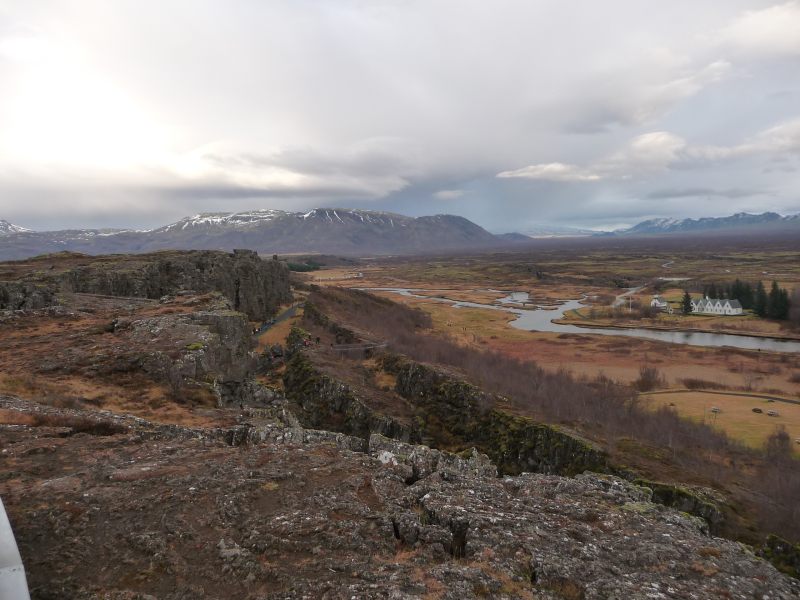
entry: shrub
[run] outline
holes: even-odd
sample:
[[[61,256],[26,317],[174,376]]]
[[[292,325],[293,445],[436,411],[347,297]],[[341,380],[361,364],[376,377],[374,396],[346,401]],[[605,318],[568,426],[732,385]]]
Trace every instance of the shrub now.
[[[47,413],[33,414],[33,426],[38,427],[66,427],[72,429],[74,433],[87,433],[91,435],[103,436],[119,434],[127,432],[127,428],[120,424],[110,421],[104,421],[78,416]]]
[[[634,387],[641,392],[651,391],[659,387],[663,387],[666,385],[666,381],[664,377],[657,368],[649,365],[642,365],[639,370],[639,377],[634,383]]]
[[[715,390],[728,389],[729,386],[727,386],[718,382],[711,381],[698,378],[684,378],[680,380],[687,389],[696,390],[696,389]]]

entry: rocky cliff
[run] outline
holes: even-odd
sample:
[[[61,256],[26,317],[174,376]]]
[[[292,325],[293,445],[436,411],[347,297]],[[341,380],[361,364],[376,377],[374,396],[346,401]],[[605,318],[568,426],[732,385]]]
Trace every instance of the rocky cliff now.
[[[109,356],[105,368],[113,370],[137,368],[158,380],[168,383],[176,390],[186,385],[202,384],[231,387],[244,382],[252,377],[256,358],[251,352],[253,348],[252,332],[246,315],[230,309],[226,300],[222,297],[217,305],[193,312],[161,315],[139,319],[118,319],[114,321],[112,332],[118,337],[120,348]]]
[[[286,395],[301,407],[301,419],[310,426],[326,428],[366,437],[371,433],[378,433],[399,439],[423,442],[435,447],[459,451],[472,445],[489,455],[503,473],[517,474],[524,471],[572,475],[587,470],[606,472],[612,470],[604,452],[573,433],[493,409],[494,400],[476,387],[433,368],[393,355],[384,356],[381,361],[385,369],[396,375],[396,391],[413,406],[414,415],[409,424],[399,423],[389,415],[370,409],[363,400],[357,398],[349,387],[322,373],[301,353],[297,353],[288,364],[284,379]]]
[[[287,364],[283,380],[287,397],[295,403],[297,416],[305,426],[328,429],[367,439],[371,433],[379,433],[392,438],[407,441],[420,441],[420,433],[413,424],[404,423],[387,415],[381,414],[371,409],[346,385],[318,370],[302,352],[296,352]]]
[[[70,270],[58,276],[60,288],[68,291],[123,296],[157,298],[186,290],[202,293],[212,291],[220,292],[229,299],[234,310],[243,312],[254,320],[265,320],[273,314],[279,304],[291,300],[288,269],[283,262],[261,259],[255,251],[235,250],[232,254],[213,251],[169,252],[127,257],[125,261],[110,261],[98,260]]]
[[[33,598],[123,599],[236,598],[286,599],[317,598],[424,599],[536,599],[683,598],[788,599],[800,596],[800,583],[785,576],[742,544],[711,537],[704,521],[651,502],[651,490],[608,475],[586,474],[571,478],[539,474],[499,477],[488,458],[473,450],[458,456],[373,435],[367,440],[264,419],[264,411],[243,411],[241,425],[224,430],[155,425],[142,419],[47,407],[0,396],[0,412],[13,415],[17,424],[0,426],[5,468],[0,478],[0,490],[23,558]]]
[[[0,308],[25,307],[34,303],[38,307],[44,302],[52,302],[57,292],[87,293],[112,296],[156,299],[181,292],[191,291],[196,293],[219,292],[229,300],[233,309],[245,313],[252,320],[264,320],[273,315],[278,305],[291,300],[288,268],[285,263],[273,260],[263,260],[254,252],[247,250],[236,250],[232,253],[216,251],[169,251],[138,255],[117,255],[93,257],[66,253],[45,256],[16,263],[6,263],[0,271],[0,280],[14,280],[0,283]]]
[[[539,472],[571,475],[585,471],[608,472],[610,468],[606,454],[573,432],[564,431],[554,426],[537,423],[529,419],[515,416],[493,407],[495,400],[477,387],[431,367],[393,355],[383,357],[383,365],[386,370],[396,375],[396,390],[420,408],[428,425],[426,432],[434,438],[451,437],[459,444],[474,444],[493,459],[502,473]]]

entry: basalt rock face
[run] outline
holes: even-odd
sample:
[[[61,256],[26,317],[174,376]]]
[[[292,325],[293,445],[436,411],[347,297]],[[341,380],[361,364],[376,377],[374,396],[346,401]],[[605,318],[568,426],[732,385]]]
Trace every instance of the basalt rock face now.
[[[359,399],[350,388],[316,369],[301,351],[296,351],[288,363],[283,380],[287,398],[294,402],[299,409],[297,415],[304,426],[317,428],[322,427],[366,439],[373,433],[379,433],[392,438],[408,441],[419,441],[419,433],[412,427],[387,416],[375,412]]]
[[[513,416],[503,411],[492,408],[493,399],[478,388],[433,368],[395,356],[386,356],[383,361],[384,368],[396,376],[396,390],[420,408],[427,424],[426,434],[441,438],[447,436],[455,438],[463,444],[473,444],[492,458],[502,473],[536,472],[573,475],[585,471],[608,472],[612,469],[604,452],[574,433],[563,431],[553,426],[537,423],[529,419]]]
[[[703,497],[701,492],[694,491],[684,487],[639,479],[634,483],[650,488],[653,492],[653,501],[702,518],[707,521],[712,533],[716,533],[724,520],[724,514],[713,500]]]
[[[283,383],[288,397],[300,406],[300,419],[306,426],[327,428],[362,437],[377,433],[406,441],[420,441],[435,447],[458,450],[474,446],[491,457],[502,473],[534,472],[573,475],[584,471],[609,472],[613,471],[604,452],[575,434],[491,408],[492,398],[474,386],[427,366],[395,356],[385,356],[382,362],[385,369],[396,375],[396,391],[413,405],[415,415],[411,426],[399,423],[388,415],[377,413],[356,397],[350,388],[323,373],[300,351],[288,363]]]
[[[604,451],[574,432],[513,415],[491,407],[495,400],[479,389],[445,372],[395,355],[383,355],[380,360],[384,369],[396,376],[396,391],[413,405],[414,415],[408,425],[372,409],[357,397],[348,386],[323,373],[300,349],[287,364],[284,385],[287,397],[297,405],[299,418],[305,426],[326,428],[365,438],[375,433],[399,440],[455,451],[468,450],[472,446],[489,456],[499,473],[515,475],[526,472],[563,475],[574,475],[586,472],[613,474],[633,480],[637,474],[613,465]],[[699,488],[691,490],[684,487],[636,479],[637,484],[650,490],[653,501],[702,518],[713,533],[719,532],[724,520],[724,513],[709,491]]]
[[[767,559],[781,571],[795,578],[800,579],[800,544],[793,544],[778,536],[774,535],[770,535],[763,546],[760,550],[759,554]]]
[[[142,419],[46,407],[0,396],[0,409],[28,418],[32,424],[0,426],[5,469],[0,474],[0,491],[19,546],[33,599],[153,598],[158,600],[244,598],[271,600],[362,598],[385,600],[437,598],[448,600],[703,598],[788,600],[800,596],[800,582],[785,576],[742,544],[709,536],[704,521],[651,502],[651,491],[612,476],[581,475],[574,478],[537,474],[498,478],[487,457],[471,450],[462,457],[373,435],[367,447],[362,439],[281,422],[213,429],[157,425]],[[244,411],[243,420],[255,420],[263,411]]]
[[[207,310],[186,314],[175,315],[171,314],[132,321],[118,321],[114,323],[115,331],[135,349],[131,352],[120,352],[118,360],[134,359],[149,374],[176,387],[188,382],[243,382],[250,376],[255,365],[255,358],[251,353],[253,343],[249,322],[244,314],[224,308],[217,310]]]
[[[262,259],[254,252],[247,250],[236,250],[232,254],[214,251],[167,252],[117,258],[91,260],[87,265],[74,268],[56,276],[58,286],[66,291],[121,296],[158,298],[185,290],[201,293],[217,291],[229,299],[233,308],[246,314],[253,320],[264,320],[272,315],[279,304],[291,300],[288,267],[282,262]]]
[[[55,300],[54,290],[50,286],[26,282],[8,281],[0,281],[0,310],[24,310],[39,309],[54,304]]]

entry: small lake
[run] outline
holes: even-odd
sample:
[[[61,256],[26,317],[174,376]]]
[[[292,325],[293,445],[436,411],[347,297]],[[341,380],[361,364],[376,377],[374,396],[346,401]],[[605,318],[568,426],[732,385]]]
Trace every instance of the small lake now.
[[[582,327],[551,322],[562,318],[566,312],[582,307],[581,300],[568,300],[554,308],[540,307],[530,310],[508,306],[510,304],[522,304],[530,301],[527,292],[509,292],[507,296],[499,300],[499,304],[485,304],[454,300],[441,296],[427,296],[418,293],[430,290],[407,288],[360,288],[366,291],[383,291],[450,304],[454,308],[466,307],[502,311],[516,315],[516,319],[510,323],[513,328],[529,331],[631,337],[676,344],[711,347],[731,347],[750,350],[761,350],[779,352],[800,352],[800,341],[790,341],[773,338],[705,332],[666,331],[638,328],[613,328]]]

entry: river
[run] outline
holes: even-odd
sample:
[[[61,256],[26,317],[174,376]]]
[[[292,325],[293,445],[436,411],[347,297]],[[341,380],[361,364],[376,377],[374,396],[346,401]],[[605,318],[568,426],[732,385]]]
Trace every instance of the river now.
[[[360,288],[366,291],[384,291],[412,297],[447,303],[456,308],[466,307],[502,311],[516,315],[516,319],[510,323],[512,327],[528,331],[583,334],[632,337],[677,344],[711,347],[731,347],[750,350],[761,350],[779,352],[800,352],[800,342],[775,338],[705,332],[669,331],[638,328],[614,328],[582,327],[552,322],[563,317],[566,312],[581,307],[581,300],[568,300],[553,308],[539,307],[531,310],[518,308],[510,305],[529,302],[528,292],[510,292],[508,296],[500,299],[498,304],[484,304],[423,295],[418,293],[429,290],[409,288]]]

